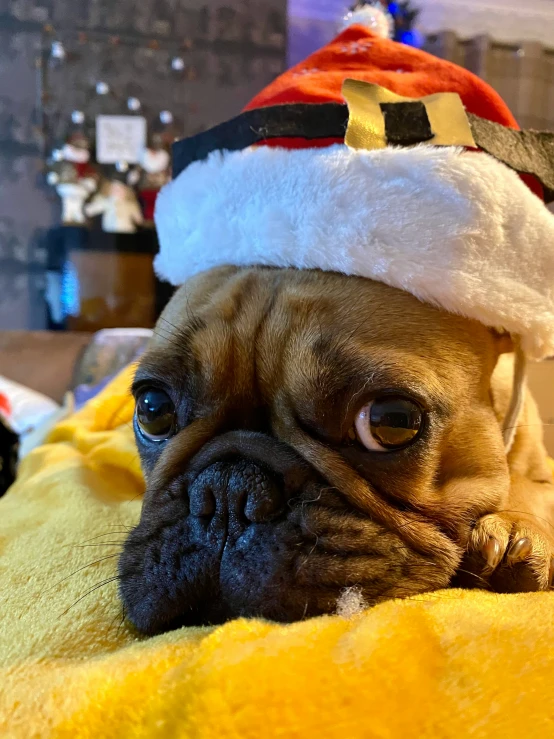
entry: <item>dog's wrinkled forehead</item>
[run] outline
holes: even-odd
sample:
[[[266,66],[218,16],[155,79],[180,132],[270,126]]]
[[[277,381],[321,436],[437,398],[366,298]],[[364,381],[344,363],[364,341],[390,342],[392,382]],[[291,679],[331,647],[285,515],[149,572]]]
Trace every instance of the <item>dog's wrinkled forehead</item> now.
[[[200,275],[178,290],[158,324],[154,341],[143,361],[139,374],[163,374],[163,379],[205,403],[244,400],[266,404],[276,392],[285,393],[298,404],[308,406],[318,399],[327,404],[349,397],[371,383],[390,389],[400,386],[448,403],[473,377],[477,383],[482,373],[483,356],[489,353],[493,365],[489,331],[480,324],[436,310],[401,291],[370,280],[311,270],[300,271],[262,268],[245,269],[221,268]]]

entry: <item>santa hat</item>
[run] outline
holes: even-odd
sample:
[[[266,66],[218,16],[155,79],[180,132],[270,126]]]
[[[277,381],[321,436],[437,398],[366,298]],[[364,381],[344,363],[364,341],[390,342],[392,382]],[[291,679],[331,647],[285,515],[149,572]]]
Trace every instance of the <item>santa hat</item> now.
[[[538,359],[554,353],[554,218],[538,195],[554,191],[554,135],[517,131],[517,123],[499,96],[488,85],[468,71],[416,49],[383,38],[371,28],[380,11],[364,8],[351,14],[350,24],[334,41],[274,81],[253,100],[242,115],[207,132],[174,144],[174,180],[161,191],[155,213],[161,248],[154,265],[159,276],[177,285],[197,273],[222,264],[314,268],[367,277],[409,292],[422,300],[514,335],[527,355]]]

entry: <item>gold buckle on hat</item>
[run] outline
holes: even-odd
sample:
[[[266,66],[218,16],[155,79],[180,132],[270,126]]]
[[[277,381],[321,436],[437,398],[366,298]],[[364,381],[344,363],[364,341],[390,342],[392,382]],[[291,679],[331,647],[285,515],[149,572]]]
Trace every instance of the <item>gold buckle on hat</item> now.
[[[403,97],[375,84],[357,80],[348,79],[343,82],[342,93],[350,110],[345,142],[350,148],[368,150],[381,149],[391,145],[408,146],[418,144],[426,144],[438,146],[457,146],[477,148],[466,112],[461,99],[457,93],[437,93],[420,98]]]

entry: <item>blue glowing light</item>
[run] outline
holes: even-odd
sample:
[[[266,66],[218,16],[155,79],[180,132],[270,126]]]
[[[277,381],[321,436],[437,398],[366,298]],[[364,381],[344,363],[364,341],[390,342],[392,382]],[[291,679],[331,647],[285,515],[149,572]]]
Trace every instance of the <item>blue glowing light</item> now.
[[[414,47],[418,48],[422,46],[423,42],[423,38],[420,32],[416,30],[408,30],[400,33],[400,41],[405,44]]]

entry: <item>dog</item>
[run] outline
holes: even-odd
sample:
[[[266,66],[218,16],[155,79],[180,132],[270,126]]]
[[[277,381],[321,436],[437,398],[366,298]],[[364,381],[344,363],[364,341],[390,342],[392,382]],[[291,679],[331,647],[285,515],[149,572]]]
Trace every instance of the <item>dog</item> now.
[[[127,538],[119,562],[120,594],[127,617],[141,633],[154,634],[186,625],[215,624],[237,617],[261,617],[284,623],[335,611],[344,590],[355,589],[365,605],[456,585],[487,588],[499,592],[549,589],[554,551],[554,485],[541,438],[542,430],[535,403],[527,392],[511,452],[507,456],[500,428],[510,400],[513,377],[511,339],[475,321],[437,309],[400,290],[367,279],[314,270],[220,267],[194,277],[177,290],[157,325],[155,335],[136,372],[133,389],[136,400],[135,434],[147,485],[140,522]]]
[[[11,428],[8,421],[4,419],[0,412],[0,498],[4,495],[15,480],[17,471],[19,448],[19,437]]]

